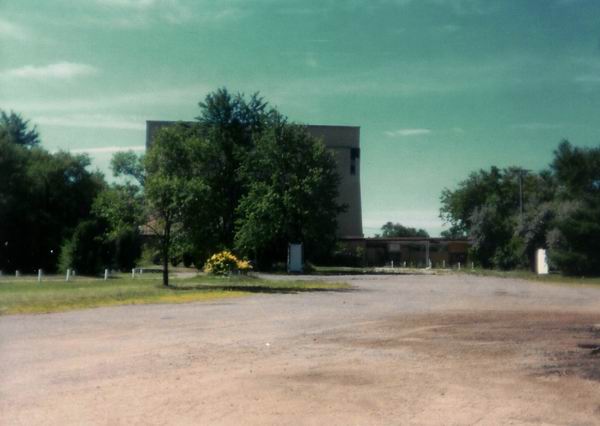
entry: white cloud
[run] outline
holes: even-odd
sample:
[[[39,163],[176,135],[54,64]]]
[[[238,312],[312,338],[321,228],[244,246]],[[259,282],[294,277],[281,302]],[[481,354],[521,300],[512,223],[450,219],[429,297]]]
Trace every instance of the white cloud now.
[[[432,130],[423,128],[403,128],[405,129],[400,129],[392,131],[386,131],[385,134],[389,137],[404,137],[419,136],[426,135],[432,133]]]
[[[587,75],[582,75],[575,78],[575,82],[580,83],[586,84],[587,83],[596,84],[600,83],[600,75],[597,75],[589,74]]]
[[[486,0],[379,0],[384,3],[393,3],[402,7],[413,4],[426,3],[432,4],[441,7],[451,8],[453,12],[459,15],[479,15],[488,14],[494,11],[495,7],[494,3]]]
[[[312,53],[308,53],[306,56],[306,65],[311,68],[317,68],[319,65],[318,60],[317,62],[316,56]]]
[[[160,90],[101,95],[91,95],[83,97],[46,100],[13,101],[0,99],[0,105],[6,105],[10,108],[32,115],[37,112],[43,114],[61,112],[77,114],[81,111],[91,111],[112,110],[119,107],[133,107],[139,110],[140,105],[146,106],[155,105],[176,105],[187,106],[194,105],[208,93],[214,89],[214,85],[195,84],[175,89]]]
[[[520,130],[530,130],[534,131],[539,130],[555,130],[560,129],[564,127],[561,123],[557,123],[529,122],[531,123],[523,123],[515,124],[510,126],[511,129]]]
[[[248,9],[247,5],[243,1],[231,0],[224,2],[204,2],[199,6],[196,2],[189,0],[96,0],[97,9],[94,14],[84,15],[77,19],[77,24],[87,26],[91,25],[112,28],[139,29],[165,22],[172,25],[177,25],[193,23],[199,24],[216,23],[238,19],[246,13]]]
[[[104,6],[111,6],[124,8],[141,9],[146,9],[154,6],[160,2],[156,0],[97,0],[97,3]]]
[[[100,154],[111,154],[116,152],[127,151],[131,151],[140,152],[145,151],[145,145],[134,145],[132,146],[110,146],[100,147],[82,148],[68,149],[72,153],[77,153]]]
[[[440,30],[443,32],[449,33],[453,33],[457,32],[461,30],[461,27],[457,25],[449,24],[441,27]]]
[[[72,115],[54,116],[37,116],[32,119],[37,124],[52,126],[86,128],[99,128],[129,130],[145,130],[145,119],[138,117],[125,117],[100,114],[70,114]]]
[[[31,33],[23,27],[12,22],[0,18],[0,38],[5,39],[11,39],[21,41],[29,39],[31,37]]]
[[[10,69],[0,72],[0,76],[7,78],[45,80],[65,80],[77,77],[95,74],[98,70],[91,65],[71,62],[60,62],[43,66],[26,65],[22,67]]]

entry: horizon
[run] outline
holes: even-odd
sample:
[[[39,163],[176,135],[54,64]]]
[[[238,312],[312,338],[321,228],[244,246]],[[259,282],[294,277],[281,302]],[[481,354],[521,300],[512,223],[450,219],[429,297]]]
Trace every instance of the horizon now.
[[[209,93],[221,87],[248,95],[256,91],[293,122],[317,125],[349,125],[361,128],[361,180],[364,235],[373,235],[388,221],[426,230],[435,237],[445,228],[439,218],[439,198],[444,187],[453,188],[473,171],[492,167],[518,166],[535,171],[546,169],[559,142],[566,138],[576,146],[597,146],[600,141],[600,126],[595,115],[600,106],[600,3],[592,0],[507,1],[499,4],[481,0],[395,0],[328,2],[305,1],[231,0],[217,4],[184,0],[93,0],[75,4],[62,0],[45,5],[32,1],[2,2],[0,24],[3,62],[0,68],[0,108],[17,112],[39,128],[43,148],[89,154],[95,166],[112,180],[108,165],[113,152],[130,149],[144,152],[146,120],[191,120],[200,113],[197,104]]]

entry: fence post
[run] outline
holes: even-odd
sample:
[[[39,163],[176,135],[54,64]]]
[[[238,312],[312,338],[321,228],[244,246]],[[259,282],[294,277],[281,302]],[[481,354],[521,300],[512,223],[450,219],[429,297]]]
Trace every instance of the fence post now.
[[[109,270],[107,269],[105,269],[104,276],[104,280],[107,280],[108,278]]]
[[[15,277],[20,277],[20,272],[19,270],[15,270]]]
[[[42,269],[40,269],[42,268],[38,269],[38,282],[41,282],[42,278]]]
[[[131,273],[131,277],[134,278],[135,278],[135,268],[132,268]]]
[[[65,280],[68,282],[70,280],[71,270],[69,267],[66,272],[66,276]]]
[[[458,262],[458,270],[462,269],[461,268],[461,264],[462,263]]]

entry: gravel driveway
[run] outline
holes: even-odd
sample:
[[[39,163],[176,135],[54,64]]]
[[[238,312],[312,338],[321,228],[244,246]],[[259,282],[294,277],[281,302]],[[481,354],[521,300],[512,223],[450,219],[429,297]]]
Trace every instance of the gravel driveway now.
[[[600,424],[600,355],[594,353],[594,343],[600,345],[600,288],[565,286],[466,275],[416,276],[364,276],[342,277],[356,289],[350,291],[289,294],[260,294],[223,301],[170,305],[123,306],[65,313],[0,317],[0,425],[161,424],[185,425],[219,424]]]

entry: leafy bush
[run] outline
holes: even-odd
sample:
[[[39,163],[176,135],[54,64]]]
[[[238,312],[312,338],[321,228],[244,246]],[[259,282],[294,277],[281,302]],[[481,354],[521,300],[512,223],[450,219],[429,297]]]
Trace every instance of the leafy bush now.
[[[75,229],[71,238],[65,241],[62,246],[59,263],[59,268],[63,272],[68,268],[72,268],[80,273],[93,275],[98,273],[107,267],[111,267],[111,262],[114,257],[115,251],[114,245],[104,239],[103,236],[106,230],[106,224],[101,220],[92,218],[79,223]]]
[[[247,273],[252,267],[249,261],[239,259],[229,251],[225,250],[211,256],[206,262],[203,269],[207,273],[215,275],[223,275],[221,276],[229,275],[233,272]]]

